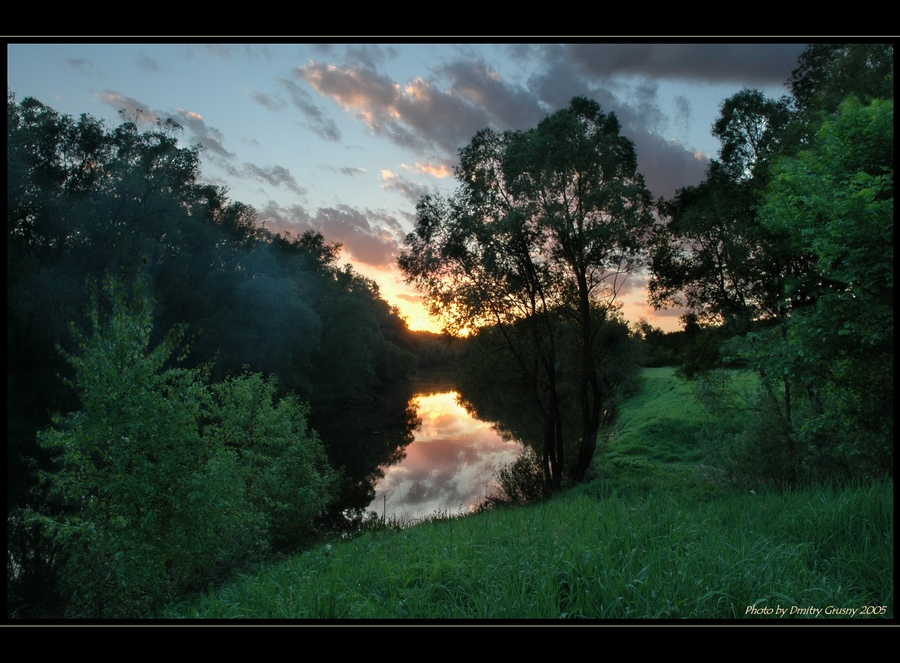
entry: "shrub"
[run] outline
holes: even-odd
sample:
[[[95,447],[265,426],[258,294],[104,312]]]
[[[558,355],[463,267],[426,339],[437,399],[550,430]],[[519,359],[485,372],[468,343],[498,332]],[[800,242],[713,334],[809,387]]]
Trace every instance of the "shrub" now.
[[[521,505],[542,500],[544,496],[543,473],[540,459],[531,447],[525,447],[524,451],[512,462],[501,465],[495,472],[494,476],[497,487],[496,492],[486,498],[486,506],[515,505]]]
[[[203,372],[169,366],[182,334],[176,329],[151,349],[152,307],[146,299],[132,294],[130,302],[120,285],[110,280],[104,289],[111,309],[104,313],[96,300],[89,314],[91,333],[74,331],[78,352],[64,355],[76,372],[72,385],[81,400],[81,410],[54,419],[54,426],[40,435],[40,444],[55,453],[56,470],[42,473],[42,482],[63,508],[58,514],[34,516],[62,552],[61,579],[71,617],[139,617],[152,615],[178,595],[204,586],[223,572],[310,527],[312,518],[329,496],[333,477],[317,438],[306,429],[305,409],[290,397],[273,406],[274,384],[251,375],[210,387]]]
[[[261,374],[246,374],[212,386],[215,399],[212,411],[216,421],[204,431],[210,439],[231,450],[238,458],[249,501],[263,517],[270,542],[277,548],[291,550],[301,546],[314,531],[315,522],[336,495],[338,476],[328,464],[324,448],[316,433],[308,428],[308,408],[294,396],[289,395],[276,402],[276,385],[273,379],[265,379]]]

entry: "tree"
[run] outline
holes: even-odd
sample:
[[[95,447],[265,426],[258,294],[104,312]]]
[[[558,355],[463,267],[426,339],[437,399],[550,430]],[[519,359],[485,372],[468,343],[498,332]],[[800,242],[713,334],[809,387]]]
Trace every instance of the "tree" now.
[[[651,302],[660,307],[671,305],[686,306],[700,321],[726,325],[732,332],[744,333],[754,321],[784,319],[791,304],[785,297],[785,283],[791,279],[802,279],[806,266],[803,259],[791,253],[785,235],[760,225],[755,211],[769,178],[769,162],[794,143],[788,99],[771,100],[758,91],[743,90],[723,102],[720,116],[713,127],[713,134],[722,141],[719,158],[711,163],[704,183],[679,190],[673,200],[659,200],[658,211],[664,223],[657,228],[653,243],[652,276],[649,288]],[[801,296],[802,290],[797,288],[794,295]]]
[[[545,118],[536,128],[522,132],[481,131],[461,153],[456,175],[461,187],[451,202],[425,198],[419,205],[416,232],[409,235],[400,264],[409,281],[423,291],[434,312],[442,314],[453,329],[493,322],[511,334],[511,321],[527,321],[520,327],[530,334],[531,367],[524,353],[517,353],[518,360],[536,388],[542,378],[550,386],[544,396],[537,399],[546,412],[549,429],[559,423],[554,324],[559,319],[571,326],[579,349],[578,401],[581,413],[580,449],[571,476],[582,481],[592,461],[602,420],[611,414],[612,393],[598,366],[597,341],[625,277],[638,266],[652,221],[650,194],[637,170],[633,143],[621,135],[616,115],[604,113],[596,102],[576,96],[568,107]],[[545,446],[545,455],[559,457],[560,439]]]
[[[215,455],[200,437],[199,423],[207,409],[207,395],[198,372],[165,367],[179,340],[177,331],[151,350],[152,311],[140,297],[129,302],[120,286],[109,282],[105,289],[113,307],[107,312],[95,304],[90,314],[92,332],[85,334],[73,329],[77,339],[78,353],[65,356],[76,372],[72,386],[76,389],[82,409],[54,420],[54,425],[40,436],[41,445],[55,453],[55,469],[41,476],[52,499],[60,499],[64,511],[43,519],[49,535],[65,552],[61,577],[68,594],[68,609],[72,615],[94,617],[142,616],[158,608],[184,585],[196,582],[202,572],[214,566],[218,546],[231,544],[235,538],[221,503],[235,503],[240,497],[240,484],[234,481],[234,468],[227,457]],[[217,474],[221,477],[212,485],[205,485]]]
[[[276,380],[254,373],[247,373],[212,385],[213,402],[211,408],[212,421],[203,431],[204,437],[212,444],[218,445],[234,454],[250,508],[261,515],[268,545],[278,550],[295,552],[315,534],[317,522],[335,497],[339,475],[329,466],[325,450],[317,434],[308,427],[309,408],[292,394],[278,400]]]
[[[847,96],[854,95],[864,102],[877,98],[893,99],[893,43],[819,43],[809,45],[800,56],[788,82],[797,109],[805,115],[809,115],[813,130],[821,123],[820,113],[829,114],[837,112],[841,104]]]
[[[340,249],[312,231],[295,238],[273,234],[259,225],[253,208],[228,199],[224,189],[201,182],[200,148],[180,146],[178,124],[162,120],[143,132],[134,116],[112,129],[86,114],[74,120],[29,97],[18,103],[8,94],[8,346],[8,502],[15,505],[32,504],[30,462],[48,467],[49,455],[36,444],[36,433],[49,425],[51,412],[71,412],[79,405],[60,377],[72,377],[72,368],[54,349],[58,345],[73,351],[68,325],[88,326],[89,283],[101,281],[108,272],[129,283],[141,273],[149,274],[148,293],[155,301],[152,338],[156,343],[171,327],[183,325],[193,344],[183,367],[207,366],[213,382],[241,373],[244,368],[277,376],[280,396],[292,391],[316,407],[324,402],[376,396],[387,383],[405,377],[412,365],[412,356],[403,349],[403,321],[382,298],[373,283],[336,264]]]
[[[808,256],[817,277],[810,304],[796,311],[786,327],[783,346],[771,371],[792,376],[811,396],[810,413],[799,433],[819,456],[835,453],[842,459],[831,459],[856,473],[892,472],[893,416],[893,101],[877,99],[866,105],[851,96],[840,107],[838,114],[825,121],[809,148],[779,162],[760,213],[766,227],[789,236],[794,252]]]
[[[61,509],[35,516],[62,551],[61,577],[71,615],[91,617],[147,617],[187,590],[203,588],[220,574],[274,546],[296,545],[314,529],[314,520],[331,500],[336,480],[318,438],[306,427],[306,409],[293,397],[274,403],[274,383],[250,374],[210,387],[202,370],[172,367],[173,354],[180,343],[181,330],[175,329],[152,348],[152,307],[141,289],[130,295],[112,279],[105,285],[106,307],[97,298],[90,311],[91,330],[85,334],[74,329],[78,351],[65,356],[76,372],[72,384],[82,405],[78,411],[55,418],[54,425],[40,435],[40,444],[54,454],[54,469],[41,474],[50,498],[60,502]]]

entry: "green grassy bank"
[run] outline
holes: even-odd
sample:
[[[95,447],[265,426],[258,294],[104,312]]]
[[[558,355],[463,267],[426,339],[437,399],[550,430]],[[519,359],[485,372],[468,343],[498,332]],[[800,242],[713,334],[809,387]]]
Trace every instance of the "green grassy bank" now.
[[[813,487],[790,491],[738,490],[709,483],[695,437],[705,417],[687,384],[677,380],[669,369],[648,369],[643,392],[622,406],[617,432],[598,461],[595,479],[549,502],[521,508],[495,510],[462,518],[435,520],[405,530],[375,530],[350,541],[325,545],[242,578],[210,595],[171,607],[161,618],[306,619],[673,619],[757,619],[884,620],[893,619],[893,483],[889,482],[838,489]]]

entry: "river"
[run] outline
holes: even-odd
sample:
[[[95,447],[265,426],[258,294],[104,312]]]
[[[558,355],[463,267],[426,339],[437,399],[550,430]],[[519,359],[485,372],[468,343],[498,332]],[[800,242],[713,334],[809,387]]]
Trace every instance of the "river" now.
[[[492,488],[494,471],[502,464],[512,462],[524,449],[520,442],[503,438],[490,424],[474,418],[458,402],[458,392],[445,388],[437,392],[427,390],[415,394],[412,400],[421,422],[413,441],[406,448],[405,458],[397,464],[381,468],[385,475],[375,485],[376,496],[369,509],[379,515],[405,523],[432,515],[436,512],[455,514],[468,511],[483,500]]]

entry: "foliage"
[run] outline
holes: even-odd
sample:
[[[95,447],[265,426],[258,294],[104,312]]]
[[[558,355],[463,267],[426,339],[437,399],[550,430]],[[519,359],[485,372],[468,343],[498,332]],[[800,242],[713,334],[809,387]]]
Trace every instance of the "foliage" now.
[[[256,373],[231,378],[210,387],[215,399],[211,408],[212,423],[205,427],[203,434],[208,440],[234,454],[246,489],[246,499],[254,510],[262,515],[269,542],[276,548],[296,550],[313,534],[316,522],[333,499],[338,477],[330,467],[323,447],[315,432],[307,427],[308,408],[292,395],[276,400],[276,382]]]
[[[191,380],[222,384],[215,394],[209,392],[193,407],[205,413],[196,431],[185,429],[192,416],[174,420],[169,443],[189,456],[178,468],[202,483],[203,472],[243,477],[246,524],[254,533],[242,549],[252,556],[263,544],[287,548],[309,535],[307,515],[320,512],[325,495],[332,494],[322,482],[313,499],[294,494],[277,482],[305,480],[301,466],[321,460],[309,450],[320,445],[300,421],[336,422],[321,436],[332,465],[348,469],[343,497],[356,503],[370,491],[379,467],[393,456],[388,435],[409,428],[405,398],[397,413],[382,398],[411,372],[414,360],[405,323],[380,295],[375,283],[338,264],[340,246],[309,230],[296,237],[271,233],[259,225],[255,209],[227,198],[225,190],[202,182],[199,146],[182,146],[178,124],[134,114],[112,128],[86,114],[72,119],[29,97],[19,102],[8,93],[8,446],[8,507],[63,518],[63,498],[34,491],[35,468],[53,475],[59,447],[38,443],[38,432],[50,428],[54,411],[63,423],[85,408],[66,381],[78,381],[78,369],[70,360],[83,355],[69,331],[71,324],[91,330],[89,285],[111,274],[124,285],[142,280],[142,291],[156,303],[141,329],[149,347],[172,348],[166,331],[177,328],[193,341],[179,366]],[[253,454],[278,456],[263,480],[254,481],[235,449],[206,439],[206,446],[180,443],[214,431],[210,413],[219,397],[252,407],[225,387],[227,377],[246,374],[228,383],[234,392],[249,389],[247,372],[271,375],[261,394],[280,402],[258,422],[264,431],[276,431],[272,444],[255,447]],[[36,604],[51,579],[53,551],[39,558],[26,549],[17,551],[19,588],[33,587],[35,593],[21,602]],[[21,517],[12,517],[10,540],[23,542],[45,530]],[[140,399],[140,382],[132,384],[134,400],[123,400],[135,415],[147,407],[148,422],[162,405]],[[190,584],[184,568],[172,587]],[[216,488],[221,492],[242,484],[236,479]],[[365,413],[351,425],[350,407]],[[274,541],[266,527],[278,527]],[[299,407],[300,401],[311,403],[311,411]],[[276,495],[263,496],[263,484]],[[290,446],[304,439],[303,450]],[[262,439],[250,430],[247,439]],[[164,388],[178,391],[181,383]]]
[[[487,496],[486,505],[492,507],[507,505],[514,505],[519,506],[544,499],[543,474],[540,459],[531,447],[525,447],[524,451],[515,460],[500,466],[494,473],[494,478],[496,485],[496,493]]]
[[[760,193],[768,181],[770,163],[791,141],[789,104],[786,99],[770,100],[757,91],[743,90],[723,102],[720,115],[712,131],[722,142],[718,159],[711,163],[704,183],[679,190],[672,201],[659,199],[658,210],[665,223],[657,228],[653,242],[652,276],[649,288],[651,303],[659,307],[686,306],[699,322],[725,324],[734,332],[743,333],[753,321],[784,318],[790,303],[785,298],[785,281],[801,279],[805,262],[790,252],[783,234],[761,225],[756,214]]]
[[[780,163],[761,212],[765,224],[790,235],[794,251],[808,255],[814,263],[818,282],[813,303],[798,310],[787,325],[777,355],[779,360],[765,375],[777,372],[788,375],[810,394],[810,415],[797,430],[803,439],[839,447],[853,471],[891,472],[893,440],[893,101],[875,100],[866,105],[851,97],[842,105],[839,114],[823,124],[810,148]]]
[[[371,428],[350,436],[331,430],[321,433],[333,465],[357,468],[350,482],[367,482],[392,450],[371,451],[371,432],[382,395],[411,374],[413,342],[400,315],[381,296],[376,284],[338,263],[341,248],[314,231],[277,236],[260,225],[255,209],[228,198],[224,189],[202,182],[200,146],[183,146],[178,123],[134,114],[112,128],[88,115],[70,118],[29,97],[18,101],[8,93],[8,310],[8,501],[11,507],[45,508],[32,491],[35,467],[51,470],[50,452],[37,444],[37,432],[51,425],[51,413],[73,412],[81,406],[62,378],[74,378],[74,368],[54,349],[58,346],[75,353],[68,326],[91,327],[85,316],[92,295],[86,284],[101,281],[108,272],[127,284],[147,274],[146,292],[155,302],[150,340],[157,344],[170,328],[179,327],[193,340],[183,368],[204,367],[213,383],[246,371],[264,373],[277,379],[277,395],[294,394],[311,405],[310,419],[348,419],[346,411],[365,403]]]
[[[61,576],[71,616],[96,617],[149,616],[186,590],[204,586],[222,572],[261,553],[265,549],[311,527],[312,518],[328,499],[332,478],[319,443],[305,428],[305,410],[291,399],[272,406],[274,385],[263,383],[259,376],[247,376],[210,389],[201,370],[172,367],[170,363],[181,337],[177,328],[151,348],[152,308],[141,292],[128,297],[119,284],[108,280],[104,292],[111,305],[106,310],[97,300],[90,310],[91,332],[74,331],[79,351],[65,355],[75,372],[73,383],[82,409],[56,418],[53,427],[40,435],[41,445],[54,453],[55,471],[41,473],[43,484],[64,509],[57,515],[36,515],[63,554]],[[302,518],[284,532],[276,530],[292,518]]]
[[[893,445],[893,97],[892,44],[810,45],[789,82],[795,95],[793,103],[768,101],[759,93],[745,91],[726,101],[713,131],[723,142],[719,160],[711,164],[705,183],[679,191],[674,201],[660,201],[660,214],[667,220],[655,237],[651,298],[656,305],[686,304],[700,320],[722,324],[723,336],[735,337],[721,345],[723,357],[757,372],[762,382],[744,431],[729,433],[733,448],[729,455],[754,476],[788,483],[815,478],[842,478],[892,473]]]
[[[842,489],[805,489],[782,493],[741,491],[699,500],[695,495],[661,490],[613,499],[591,499],[580,489],[552,501],[514,509],[495,509],[453,520],[426,523],[398,531],[375,531],[347,542],[317,548],[246,577],[210,595],[167,609],[165,617],[181,619],[448,619],[457,620],[643,619],[763,620],[799,624],[811,619],[844,623],[850,613],[825,613],[825,609],[857,609],[852,621],[887,625],[893,618],[893,484],[888,482]],[[785,614],[773,615],[779,605]]]
[[[450,331],[463,331],[490,324],[496,325],[533,395],[533,406],[544,416],[546,432],[542,461],[548,486],[559,487],[564,464],[560,406],[560,377],[557,372],[559,325],[570,325],[578,351],[576,400],[581,410],[581,442],[572,475],[582,481],[593,457],[599,429],[610,408],[612,390],[598,370],[597,340],[608,320],[615,318],[615,300],[625,276],[639,265],[645,236],[652,223],[648,192],[637,169],[633,143],[622,136],[616,115],[604,113],[596,102],[576,97],[569,106],[547,117],[536,128],[522,132],[481,130],[461,152],[457,176],[460,187],[452,199],[425,197],[419,202],[416,231],[408,236],[399,263],[408,280],[424,293],[433,313],[443,316]]]
[[[811,116],[810,121],[815,128],[822,121],[816,117],[820,113],[830,114],[836,112],[847,96],[853,95],[865,102],[875,99],[893,99],[893,43],[830,43],[811,44],[802,54],[788,82],[796,106],[803,113]]]
[[[803,486],[781,491],[759,486],[736,489],[697,483],[705,468],[695,433],[705,417],[691,390],[691,383],[676,379],[671,368],[645,370],[646,388],[622,405],[618,433],[611,446],[629,446],[635,468],[640,461],[643,474],[626,478],[617,468],[615,483],[604,477],[562,492],[554,499],[515,509],[494,509],[460,518],[391,531],[383,526],[353,540],[312,549],[291,559],[277,562],[201,598],[192,598],[166,610],[164,617],[180,619],[561,619],[758,619],[775,620],[776,605],[786,610],[777,621],[846,620],[849,613],[824,613],[825,608],[874,607],[867,614],[855,613],[852,620],[893,620],[894,496],[892,480],[837,486]],[[742,382],[752,390],[756,382],[750,372],[731,373],[729,383]],[[749,612],[750,607],[771,609],[771,614]]]

